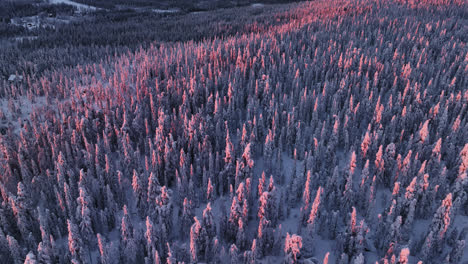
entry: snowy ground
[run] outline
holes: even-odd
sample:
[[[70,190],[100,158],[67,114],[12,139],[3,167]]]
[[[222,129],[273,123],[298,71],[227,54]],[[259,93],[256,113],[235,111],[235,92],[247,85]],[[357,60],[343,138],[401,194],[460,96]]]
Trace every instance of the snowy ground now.
[[[13,126],[13,131],[18,134],[20,130],[21,126],[21,122],[28,120],[30,116],[34,109],[38,109],[46,105],[46,101],[45,97],[36,97],[33,103],[27,97],[21,97],[15,100],[12,98],[10,103],[8,99],[0,99],[0,109],[1,113],[0,122],[0,129],[3,130]],[[13,107],[16,111],[11,111]]]

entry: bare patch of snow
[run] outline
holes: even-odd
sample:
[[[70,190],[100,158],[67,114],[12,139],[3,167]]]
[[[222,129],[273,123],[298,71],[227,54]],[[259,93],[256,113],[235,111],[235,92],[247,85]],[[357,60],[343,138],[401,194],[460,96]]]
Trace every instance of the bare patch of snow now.
[[[194,12],[190,12],[190,14],[198,15],[199,14],[204,14],[208,12],[206,11],[196,11]]]
[[[171,14],[180,12],[180,9],[152,9],[152,12],[160,14]]]
[[[251,7],[254,8],[261,8],[265,6],[264,4],[260,3],[255,3],[251,4]]]

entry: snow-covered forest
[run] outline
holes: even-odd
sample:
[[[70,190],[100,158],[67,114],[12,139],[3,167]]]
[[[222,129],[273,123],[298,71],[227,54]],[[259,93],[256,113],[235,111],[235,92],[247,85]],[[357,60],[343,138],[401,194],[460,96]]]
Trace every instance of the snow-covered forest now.
[[[262,18],[235,28],[235,34],[223,35],[223,30],[233,32],[228,22],[215,27],[220,35],[198,40],[162,42],[114,57],[104,57],[94,63],[49,72],[40,78],[26,73],[24,81],[0,84],[0,249],[0,263],[25,264],[211,263],[324,263],[355,264],[468,263],[468,252],[465,248],[468,230],[468,6],[464,0],[319,0],[283,5]]]

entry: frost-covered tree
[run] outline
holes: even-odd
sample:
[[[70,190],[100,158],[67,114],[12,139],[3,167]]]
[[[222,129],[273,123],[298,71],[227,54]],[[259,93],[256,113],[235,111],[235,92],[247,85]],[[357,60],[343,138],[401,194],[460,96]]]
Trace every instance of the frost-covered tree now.
[[[301,257],[302,239],[300,236],[296,235],[295,234],[291,235],[287,233],[285,241],[284,251],[285,255],[283,262],[284,263],[293,264],[298,262]]]
[[[203,212],[203,226],[206,231],[208,238],[208,239],[212,240],[211,239],[215,238],[217,231],[216,227],[216,223],[212,212],[211,204],[209,202]]]
[[[121,241],[120,245],[121,249],[121,258],[126,262],[131,262],[136,260],[136,250],[137,246],[134,235],[134,228],[126,205],[124,205],[123,210],[123,214],[120,227],[120,237]]]
[[[202,245],[198,244],[200,239],[201,233],[201,229],[202,229],[201,225],[196,217],[194,219],[194,223],[190,229],[190,244],[191,262],[193,263],[197,263],[198,261],[198,253],[199,249]]]
[[[68,229],[68,248],[71,255],[72,259],[75,259],[77,261],[81,261],[86,262],[90,261],[90,257],[89,253],[85,247],[84,243],[81,236],[78,228],[76,224],[69,220],[67,221]]]
[[[15,264],[19,264],[23,263],[23,254],[17,240],[14,237],[7,235],[6,239],[7,239],[11,256],[13,257],[13,260]]]
[[[180,222],[180,234],[181,238],[184,238],[190,232],[190,228],[193,222],[194,213],[193,210],[192,202],[185,198],[184,201],[180,217],[179,216]]]
[[[26,258],[24,262],[24,264],[36,264],[38,263],[35,255],[33,252],[29,252],[26,256]]]
[[[77,200],[78,207],[77,208],[77,220],[78,218],[80,222],[79,225],[80,229],[82,238],[89,243],[89,242],[92,238],[93,233],[94,233],[92,221],[91,208],[90,210],[91,201],[84,187],[80,187],[79,190],[79,197]]]

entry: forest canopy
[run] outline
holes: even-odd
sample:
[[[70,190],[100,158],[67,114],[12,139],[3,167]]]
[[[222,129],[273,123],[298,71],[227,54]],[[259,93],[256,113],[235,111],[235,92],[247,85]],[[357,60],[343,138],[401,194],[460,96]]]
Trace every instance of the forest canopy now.
[[[403,264],[418,263],[451,264],[468,262],[465,248],[468,231],[468,88],[467,3],[458,0],[382,1],[318,1],[279,5],[249,6],[178,15],[167,15],[125,10],[96,12],[87,20],[97,22],[86,28],[82,22],[51,30],[52,44],[40,33],[37,38],[10,49],[30,48],[14,67],[5,62],[14,59],[2,53],[4,72],[23,67],[0,85],[0,255],[5,263],[85,263],[89,264],[140,263],[284,263]],[[61,40],[74,29],[78,34]]]

